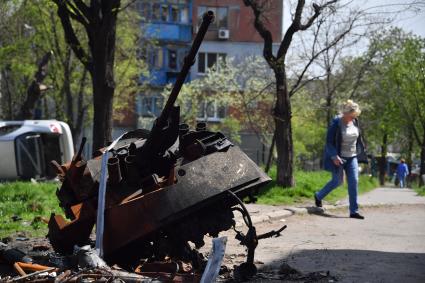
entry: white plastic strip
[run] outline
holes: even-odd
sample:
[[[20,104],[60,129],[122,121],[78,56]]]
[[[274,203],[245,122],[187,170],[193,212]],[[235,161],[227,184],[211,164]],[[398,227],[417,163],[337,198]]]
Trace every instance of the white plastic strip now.
[[[117,143],[125,134],[123,134],[111,143],[105,150],[102,155],[101,164],[101,174],[99,182],[98,201],[97,215],[96,228],[96,243],[95,248],[98,253],[100,257],[103,257],[103,245],[104,223],[105,199],[106,192],[107,174],[107,162],[109,155],[109,151],[114,148]]]
[[[225,252],[227,240],[227,237],[221,237],[219,238],[214,238],[212,241],[213,245],[211,254],[210,255],[208,260],[207,265],[202,276],[200,283],[207,283],[216,282]]]

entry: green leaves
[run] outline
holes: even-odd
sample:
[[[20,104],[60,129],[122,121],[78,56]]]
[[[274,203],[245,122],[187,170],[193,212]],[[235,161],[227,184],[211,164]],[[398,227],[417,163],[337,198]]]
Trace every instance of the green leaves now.
[[[396,141],[402,151],[408,146],[409,131],[416,132],[415,136],[422,136],[425,123],[425,94],[424,75],[425,57],[424,53],[425,43],[424,39],[405,33],[399,29],[395,28],[375,34],[371,41],[369,48],[365,56],[373,56],[373,65],[367,81],[369,96],[367,102],[371,110],[366,112],[366,123],[369,139],[377,145],[381,142],[383,134],[389,134],[390,141]],[[421,142],[417,137],[417,143]]]
[[[271,114],[271,107],[273,100],[273,84],[274,77],[263,58],[256,56],[251,56],[246,58],[241,62],[236,62],[233,58],[229,58],[225,61],[220,62],[212,68],[208,69],[205,75],[184,85],[178,98],[177,104],[182,107],[182,120],[193,125],[202,112],[200,105],[215,105],[215,107],[224,107],[228,109],[226,117],[220,125],[220,130],[228,132],[231,135],[235,134],[234,140],[239,140],[236,135],[239,130],[249,128],[255,131],[264,139],[273,132],[273,123]],[[168,86],[163,92],[163,96],[167,98],[172,86]]]

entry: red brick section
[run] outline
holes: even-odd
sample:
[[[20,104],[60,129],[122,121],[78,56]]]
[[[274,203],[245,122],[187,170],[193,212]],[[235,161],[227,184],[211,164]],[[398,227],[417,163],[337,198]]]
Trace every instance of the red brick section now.
[[[254,109],[247,110],[253,113],[254,111],[257,116],[252,117],[253,121],[253,125],[249,123],[249,120],[247,116],[246,110],[243,108],[239,108],[229,105],[227,109],[227,116],[235,119],[241,122],[241,130],[250,132],[255,131],[259,132],[263,131],[261,123],[257,125],[255,122],[256,117],[265,117],[262,123],[264,123],[270,116],[272,110],[272,106],[268,103],[263,101],[259,101]]]
[[[219,7],[228,7],[228,28],[230,32],[230,37],[225,41],[236,42],[263,42],[263,40],[255,29],[253,24],[254,20],[254,16],[251,8],[245,6],[242,0],[193,0],[193,25],[195,30],[198,23],[197,14],[198,16],[198,6]],[[272,33],[274,42],[280,42],[282,35],[282,22],[283,18],[282,11],[283,0],[262,0],[267,3],[266,13],[267,23],[267,27]],[[211,30],[206,35],[205,40],[212,41],[220,41],[217,30]]]

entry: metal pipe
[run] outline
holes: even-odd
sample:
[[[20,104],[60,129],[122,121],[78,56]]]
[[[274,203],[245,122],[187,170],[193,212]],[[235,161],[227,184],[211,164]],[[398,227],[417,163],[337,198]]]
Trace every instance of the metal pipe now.
[[[121,175],[122,179],[126,179],[126,173],[125,158],[129,155],[129,151],[127,148],[123,148],[118,151],[117,150],[116,156],[118,157],[119,161]]]
[[[137,185],[140,175],[136,165],[136,156],[134,155],[128,155],[125,159],[126,170],[127,182],[131,185]]]
[[[198,122],[196,126],[196,131],[206,131],[207,127],[207,124],[204,122]]]
[[[122,179],[120,167],[120,163],[119,158],[115,157],[112,157],[108,159],[108,164],[107,162],[108,168],[108,173],[109,177],[108,180],[110,183],[111,184],[115,185],[119,183]]]

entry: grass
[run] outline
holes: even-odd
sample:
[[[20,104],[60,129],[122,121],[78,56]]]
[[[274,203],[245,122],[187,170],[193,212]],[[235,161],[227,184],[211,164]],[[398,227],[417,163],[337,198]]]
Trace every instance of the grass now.
[[[7,182],[9,183],[0,183],[0,238],[6,237],[10,235],[24,232],[26,236],[30,237],[37,236],[42,236],[47,234],[47,224],[40,220],[42,218],[49,219],[51,212],[62,213],[55,194],[56,188],[60,185],[56,183]],[[330,173],[324,171],[314,172],[309,172],[297,171],[295,174],[296,184],[296,188],[286,189],[279,188],[273,180],[258,198],[258,203],[275,205],[282,204],[289,204],[302,203],[308,201],[312,201],[314,192],[323,186],[330,179]],[[366,176],[361,176],[359,186],[360,193],[372,190],[373,188],[377,187],[377,181]],[[326,199],[328,201],[332,203],[347,196],[347,190],[342,187],[333,191]],[[269,175],[275,180],[276,172],[276,168],[272,168]],[[425,195],[425,188],[421,188],[421,192]]]
[[[413,189],[414,189],[419,196],[425,196],[425,186],[419,187],[417,184],[417,183],[413,185],[412,188]]]
[[[58,183],[7,182],[8,183],[0,183],[0,239],[13,234],[25,232],[26,236],[41,236],[47,234],[47,224],[42,221],[42,218],[49,219],[51,212],[61,213],[55,193]]]
[[[258,203],[272,205],[284,205],[301,203],[311,201],[313,200],[314,193],[324,186],[331,179],[331,173],[324,171],[317,171],[313,172],[297,171],[295,173],[296,186],[292,188],[284,188],[277,186],[275,181],[276,177],[276,167],[273,167],[269,172],[270,177],[274,180],[258,195]],[[372,190],[378,186],[378,182],[376,178],[372,178],[365,175],[360,175],[359,180],[359,194],[364,193]],[[346,198],[348,195],[346,184],[334,190],[326,197],[326,202],[334,203],[339,200]]]

